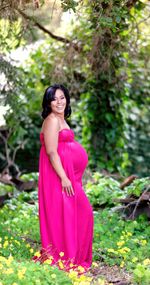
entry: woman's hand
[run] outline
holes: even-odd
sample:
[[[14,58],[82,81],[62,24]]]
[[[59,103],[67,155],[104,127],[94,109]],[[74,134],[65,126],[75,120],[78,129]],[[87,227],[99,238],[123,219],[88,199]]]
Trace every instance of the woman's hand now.
[[[74,195],[74,191],[70,180],[69,180],[67,176],[65,178],[64,176],[61,180],[62,187],[62,191],[65,191],[66,189],[66,194],[69,196]]]

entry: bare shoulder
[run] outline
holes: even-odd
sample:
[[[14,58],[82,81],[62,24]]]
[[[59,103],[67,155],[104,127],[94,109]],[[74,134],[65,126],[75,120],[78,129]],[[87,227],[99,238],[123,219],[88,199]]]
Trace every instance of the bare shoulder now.
[[[51,115],[48,115],[46,119],[44,121],[42,127],[43,132],[52,131],[59,131],[59,121],[57,117],[53,114],[49,114]]]

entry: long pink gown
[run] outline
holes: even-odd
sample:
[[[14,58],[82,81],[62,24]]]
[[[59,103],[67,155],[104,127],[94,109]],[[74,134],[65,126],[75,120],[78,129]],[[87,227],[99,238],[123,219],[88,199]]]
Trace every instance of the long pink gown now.
[[[40,133],[41,148],[39,162],[39,177],[38,186],[39,208],[40,232],[42,248],[42,253],[46,252],[53,256],[53,263],[57,262],[61,257],[66,267],[66,269],[70,262],[79,266],[80,265],[88,269],[92,266],[92,249],[93,235],[94,219],[92,207],[84,191],[82,184],[82,177],[88,162],[88,156],[85,150],[74,138],[74,133],[72,129],[63,129],[59,131],[58,144],[58,148],[57,150],[61,160],[64,169],[72,184],[75,194],[74,196],[67,196],[66,192],[62,191],[61,181],[53,167],[46,152],[43,133]],[[64,252],[64,256],[60,257],[60,252]]]

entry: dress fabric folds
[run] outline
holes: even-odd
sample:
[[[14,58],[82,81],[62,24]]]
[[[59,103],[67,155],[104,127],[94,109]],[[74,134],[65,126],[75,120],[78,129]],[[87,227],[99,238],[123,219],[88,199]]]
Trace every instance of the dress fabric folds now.
[[[88,162],[88,156],[84,148],[74,139],[74,133],[72,129],[63,129],[59,131],[58,140],[58,148],[57,150],[61,160],[64,169],[67,176],[71,181],[75,194],[71,196],[67,196],[66,192],[62,192],[61,180],[52,165],[46,152],[43,133],[40,133],[40,137],[41,145],[39,161],[39,172],[38,189],[39,211],[40,233],[42,248],[42,252],[45,252],[49,254],[53,257],[53,263],[57,262],[60,258],[60,253],[63,253],[61,258],[67,266],[68,262],[72,262],[74,264],[83,266],[85,268],[90,268],[92,264],[92,249],[93,235],[94,219],[92,207],[84,191],[82,184],[82,177]]]

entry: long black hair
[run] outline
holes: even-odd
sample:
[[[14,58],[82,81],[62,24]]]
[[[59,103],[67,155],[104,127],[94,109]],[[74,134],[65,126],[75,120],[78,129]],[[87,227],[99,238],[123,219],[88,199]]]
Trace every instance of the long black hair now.
[[[68,89],[63,85],[59,84],[56,84],[49,86],[45,91],[42,104],[43,111],[42,112],[42,116],[44,119],[50,114],[52,110],[51,109],[50,104],[54,99],[55,93],[57,89],[58,89],[62,90],[66,99],[66,107],[64,113],[64,117],[66,118],[70,116],[71,114],[70,98]]]

